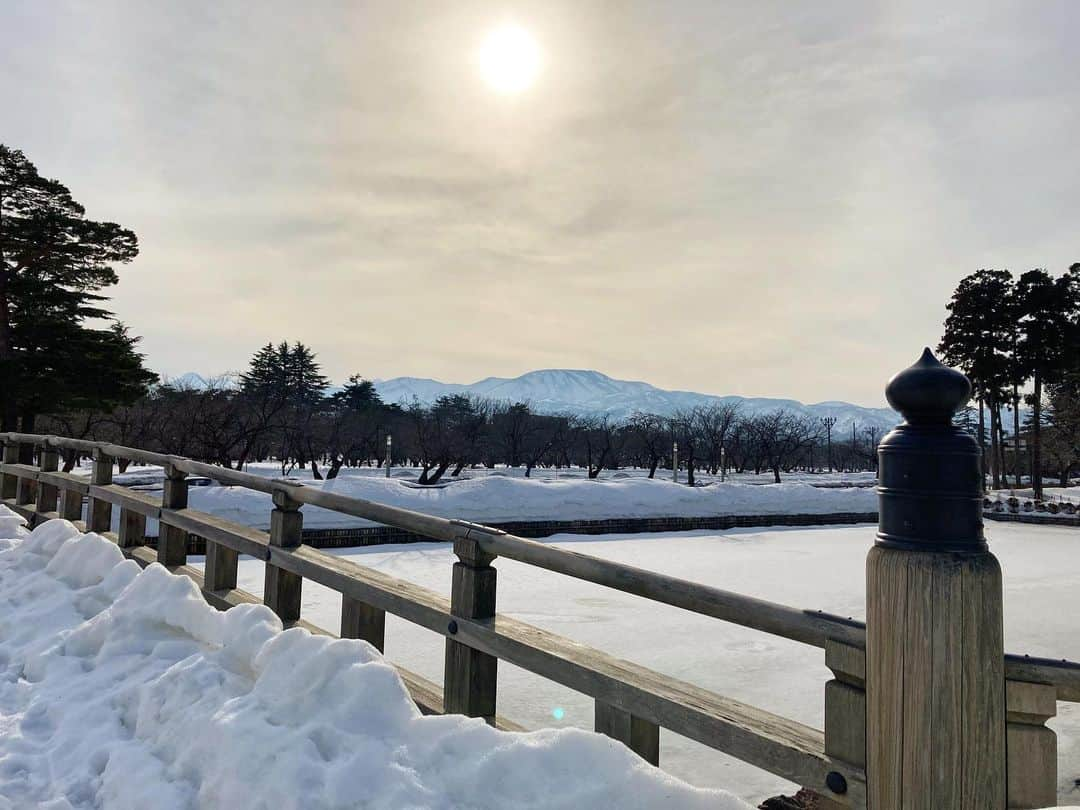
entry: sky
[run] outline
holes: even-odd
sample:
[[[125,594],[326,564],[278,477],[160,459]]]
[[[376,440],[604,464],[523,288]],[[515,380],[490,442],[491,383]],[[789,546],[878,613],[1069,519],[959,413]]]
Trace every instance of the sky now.
[[[142,340],[149,367],[169,375],[237,371],[267,341],[300,340],[312,346],[332,379],[412,375],[460,383],[543,368],[587,368],[664,387],[714,393],[882,404],[885,381],[939,339],[948,298],[960,277],[983,267],[1063,270],[1080,258],[1080,6],[1074,0],[849,2],[564,0],[485,2],[152,2],[0,0],[0,142],[23,150],[44,175],[64,181],[92,218],[116,221],[139,234],[141,252],[112,291],[114,311]],[[536,81],[521,93],[500,92],[478,66],[477,54],[489,33],[511,23],[528,33],[540,54]]]

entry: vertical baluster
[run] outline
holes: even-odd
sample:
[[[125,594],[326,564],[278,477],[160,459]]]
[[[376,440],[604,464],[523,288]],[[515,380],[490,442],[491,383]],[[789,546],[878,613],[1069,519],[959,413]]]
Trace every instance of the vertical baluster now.
[[[18,491],[18,477],[12,473],[3,473],[0,477],[0,497],[5,500],[9,500],[16,499]],[[17,464],[19,461],[19,446],[16,442],[5,438],[3,446],[3,462],[6,464]]]
[[[87,531],[101,534],[111,531],[112,504],[106,500],[93,496],[92,491],[87,500]],[[100,449],[94,449],[93,454],[93,464],[91,476],[91,486],[106,486],[111,485],[113,477],[113,458]]]
[[[264,603],[274,611],[287,626],[300,618],[302,581],[301,577],[267,562],[264,577]],[[301,545],[303,516],[299,510],[301,504],[293,500],[286,491],[278,490],[273,493],[275,508],[272,513],[269,541],[271,548],[276,547],[288,549]]]
[[[1024,810],[1054,806],[1057,798],[1057,740],[1055,732],[1044,724],[1056,714],[1057,689],[1051,685],[1006,680],[1008,807],[1012,810]]]
[[[596,699],[594,707],[594,730],[621,742],[652,765],[659,765],[659,725],[612,705]]]
[[[210,540],[206,538],[206,557],[204,573],[204,589],[211,591],[231,590],[237,588],[238,563],[238,553],[234,550]]]
[[[342,596],[341,637],[361,639],[370,643],[381,652],[385,652],[385,611],[349,597]]]
[[[121,507],[119,516],[118,533],[118,545],[122,548],[131,548],[145,545],[146,537],[146,516],[126,507]]]
[[[17,505],[27,506],[36,503],[36,481],[29,477],[20,476],[18,480],[16,498]],[[18,446],[18,464],[29,466],[33,463],[33,445],[20,442]]]
[[[188,534],[182,529],[159,522],[159,531],[157,553],[157,561],[167,567],[186,565],[187,555]],[[188,486],[185,473],[170,464],[166,464],[162,504],[162,509],[185,509],[188,504]]]
[[[830,758],[851,766],[857,770],[864,770],[866,760],[866,733],[865,652],[861,649],[829,639],[825,647],[825,664],[834,673],[834,679],[827,682],[825,689],[825,752]],[[846,780],[838,773],[830,773],[826,780],[826,788],[847,792]],[[825,796],[830,795],[817,787],[816,792]],[[826,802],[826,808],[835,805]]]
[[[459,643],[452,638],[456,626],[451,622],[451,637],[446,638],[444,676],[444,710],[448,712],[483,718],[493,725],[496,709],[497,658]],[[454,564],[452,581],[451,614],[466,619],[485,619],[494,617],[496,608],[496,570],[490,564],[496,557],[481,550],[476,540],[459,539],[454,542],[454,551],[459,561]]]
[[[36,496],[35,511],[40,515],[57,512],[58,503],[58,491],[56,486],[39,480]],[[45,441],[40,446],[38,457],[38,467],[41,472],[56,472],[59,467],[59,455],[57,449]]]
[[[69,488],[64,488],[60,493],[59,513],[60,517],[74,523],[83,520],[83,494],[79,491]]]

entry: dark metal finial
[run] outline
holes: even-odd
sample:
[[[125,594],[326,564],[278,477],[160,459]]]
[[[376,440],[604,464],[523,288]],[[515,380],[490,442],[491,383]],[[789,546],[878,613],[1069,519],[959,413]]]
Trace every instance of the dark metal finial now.
[[[917,362],[894,376],[886,386],[886,396],[889,404],[903,415],[909,425],[936,425],[949,424],[953,416],[970,398],[971,386],[966,376],[960,372],[941,364],[928,346]]]
[[[879,520],[878,545],[900,549],[942,552],[980,552],[987,549],[982,530],[982,481],[980,449],[974,438],[950,423],[954,413],[968,401],[972,389],[965,375],[940,363],[928,347],[916,363],[893,377],[885,390],[888,401],[907,421],[890,432],[879,445]]]

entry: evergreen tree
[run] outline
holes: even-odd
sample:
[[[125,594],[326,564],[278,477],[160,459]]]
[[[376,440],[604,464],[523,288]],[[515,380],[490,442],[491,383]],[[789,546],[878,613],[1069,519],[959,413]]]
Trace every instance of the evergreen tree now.
[[[130,262],[139,252],[135,234],[113,223],[88,220],[84,209],[61,183],[41,177],[23,153],[0,144],[0,419],[4,430],[33,431],[36,416],[44,411],[61,412],[77,408],[109,410],[119,404],[132,402],[157,378],[144,369],[133,338],[101,305],[107,298],[99,293],[118,282],[114,265]],[[91,328],[85,322],[106,321],[104,328]]]
[[[1067,338],[1070,332],[1070,317],[1075,306],[1073,299],[1075,295],[1069,275],[1056,279],[1044,270],[1038,269],[1022,273],[1016,285],[1020,337],[1017,347],[1017,359],[1020,367],[1032,381],[1033,390],[1028,400],[1033,410],[1031,422],[1031,479],[1035,497],[1042,498],[1042,457],[1041,452],[1043,388],[1045,383],[1057,381],[1065,373],[1068,353]]]
[[[337,408],[355,411],[360,411],[375,406],[382,406],[382,401],[372,382],[357,374],[350,376],[344,387],[330,397],[332,404]]]
[[[242,389],[245,393],[253,394],[292,406],[314,406],[323,402],[323,393],[328,385],[328,379],[322,375],[315,353],[299,341],[292,345],[285,341],[276,346],[269,343],[257,351],[250,362],[248,371],[240,376]]]
[[[287,353],[287,388],[290,401],[294,405],[313,406],[319,405],[324,400],[324,392],[329,384],[328,378],[323,376],[315,355],[310,348],[297,341]]]
[[[979,438],[983,435],[983,405],[989,406],[991,418],[991,468],[994,488],[999,487],[1001,468],[998,450],[1000,435],[1000,410],[1006,391],[1015,373],[1009,364],[1014,320],[1009,303],[1012,299],[1012,276],[1008,271],[983,269],[962,279],[948,305],[949,314],[945,323],[945,331],[938,348],[947,361],[963,369],[970,379],[979,405]]]

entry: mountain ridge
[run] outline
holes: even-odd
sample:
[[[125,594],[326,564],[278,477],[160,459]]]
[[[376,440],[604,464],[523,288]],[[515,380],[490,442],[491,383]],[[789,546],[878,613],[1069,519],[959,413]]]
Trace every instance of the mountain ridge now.
[[[470,394],[499,400],[528,401],[538,412],[601,415],[622,419],[637,411],[669,416],[678,410],[714,403],[737,402],[749,414],[784,408],[813,417],[835,417],[834,435],[841,436],[850,431],[853,424],[859,428],[876,427],[879,436],[899,423],[900,417],[889,408],[872,408],[834,400],[806,404],[790,398],[748,397],[733,395],[716,395],[690,391],[661,389],[643,381],[620,380],[594,370],[580,369],[538,369],[512,378],[488,377],[472,383],[446,383],[431,378],[401,377],[373,381],[380,395],[388,403],[412,402],[414,398],[428,405],[440,396],[455,394]]]

